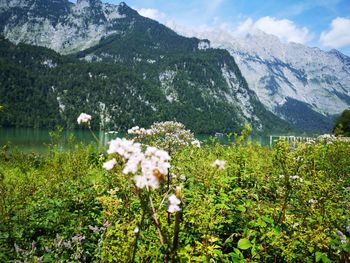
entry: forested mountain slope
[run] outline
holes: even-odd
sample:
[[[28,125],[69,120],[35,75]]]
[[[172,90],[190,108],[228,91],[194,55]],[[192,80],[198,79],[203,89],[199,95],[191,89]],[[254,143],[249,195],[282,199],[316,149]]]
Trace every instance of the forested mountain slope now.
[[[158,120],[176,119],[198,132],[233,131],[240,129],[245,122],[250,122],[257,131],[288,129],[286,123],[264,108],[255,94],[248,86],[234,60],[226,50],[210,48],[209,41],[183,37],[156,21],[143,17],[124,3],[117,5],[104,4],[98,0],[79,0],[76,5],[64,0],[38,1],[0,0],[0,27],[5,37],[15,43],[23,42],[55,49],[61,53],[70,55],[65,57],[45,48],[11,44],[4,39],[1,40],[3,72],[0,103],[4,104],[8,109],[6,117],[2,117],[1,125],[32,126],[39,127],[44,126],[48,118],[52,117],[50,125],[63,124],[74,128],[76,115],[83,110],[96,116],[94,125],[109,128],[127,128],[133,125],[146,125]],[[21,110],[25,112],[33,112],[29,121],[20,114]],[[12,94],[27,94],[22,98]],[[22,76],[16,80],[12,78],[18,75]],[[10,56],[11,51],[19,55]]]

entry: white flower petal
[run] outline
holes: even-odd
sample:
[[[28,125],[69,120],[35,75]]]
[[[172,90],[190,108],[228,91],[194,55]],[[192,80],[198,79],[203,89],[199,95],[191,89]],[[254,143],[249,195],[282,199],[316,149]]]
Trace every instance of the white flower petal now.
[[[114,158],[104,163],[103,166],[104,169],[109,170],[113,169],[113,167],[114,167],[116,163],[116,159]]]
[[[81,113],[77,119],[78,124],[85,123],[91,122],[90,121],[92,117],[91,116],[91,115],[85,113]]]

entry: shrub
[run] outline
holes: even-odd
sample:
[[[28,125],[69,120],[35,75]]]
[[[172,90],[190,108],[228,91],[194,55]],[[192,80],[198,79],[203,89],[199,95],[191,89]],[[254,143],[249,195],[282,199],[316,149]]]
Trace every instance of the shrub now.
[[[189,144],[175,151],[169,156],[152,147],[124,140],[127,151],[120,151],[121,144],[110,143],[109,156],[92,146],[76,145],[64,153],[54,146],[46,156],[11,152],[4,148],[0,155],[7,157],[0,160],[0,261],[49,262],[161,262],[165,261],[188,262],[344,262],[350,261],[350,161],[348,157],[350,144],[337,140],[323,140],[306,144],[290,145],[282,140],[272,149],[244,141],[244,134],[235,144],[221,145],[215,139],[199,148]],[[159,163],[150,170],[143,166],[155,156],[162,156],[163,163]],[[156,176],[158,181],[142,181],[141,176]],[[138,154],[141,159],[136,162],[132,157],[131,151]]]

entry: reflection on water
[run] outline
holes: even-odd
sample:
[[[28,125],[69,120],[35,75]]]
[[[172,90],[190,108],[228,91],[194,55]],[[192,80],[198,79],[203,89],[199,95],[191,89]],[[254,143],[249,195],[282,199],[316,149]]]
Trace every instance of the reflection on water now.
[[[5,145],[9,145],[12,149],[16,148],[22,151],[31,152],[43,152],[47,151],[49,145],[53,143],[54,141],[49,132],[53,130],[45,129],[21,128],[0,128],[0,147]],[[88,144],[93,143],[97,143],[93,136],[89,130],[72,130],[70,131],[63,131],[59,139],[59,143],[63,148],[68,147],[68,142],[70,137],[74,136],[74,143],[83,143]],[[106,145],[109,140],[116,138],[117,134],[96,131],[94,132],[99,139],[99,146]]]
[[[47,129],[19,128],[0,128],[0,147],[6,144],[10,145],[12,149],[16,148],[22,151],[31,152],[46,152],[48,149],[48,145],[52,144],[53,140],[50,135],[51,130]],[[89,130],[82,129],[80,130],[63,131],[59,143],[63,148],[68,147],[68,139],[70,136],[74,136],[74,143],[83,143],[88,144],[93,143],[97,143]],[[99,139],[99,147],[107,145],[107,142],[118,137],[124,137],[126,133],[119,133],[99,131],[94,132]],[[252,136],[248,139],[255,143],[259,143],[263,146],[269,145],[269,138],[266,136]],[[233,141],[233,138],[229,139],[224,135],[216,136],[216,138],[220,143],[227,144]],[[210,140],[210,135],[195,135],[200,141]]]

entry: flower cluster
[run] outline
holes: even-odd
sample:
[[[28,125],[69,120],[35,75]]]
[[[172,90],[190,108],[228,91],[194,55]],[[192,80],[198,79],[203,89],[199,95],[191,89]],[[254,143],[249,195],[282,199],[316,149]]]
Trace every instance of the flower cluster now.
[[[317,140],[321,141],[324,140],[328,141],[331,140],[336,140],[336,137],[334,135],[328,134],[324,134],[319,136],[318,135]]]
[[[104,163],[103,166],[104,169],[109,170],[113,169],[113,167],[114,167],[116,163],[116,159],[114,158]]]
[[[212,167],[216,167],[217,169],[222,170],[225,168],[226,161],[222,160],[215,160],[211,165]]]
[[[125,139],[118,138],[111,141],[108,151],[107,150],[108,154],[118,154],[122,157],[127,161],[123,171],[124,174],[134,174],[134,180],[137,187],[141,189],[145,188],[150,189],[148,188],[155,189],[159,187],[159,183],[163,176],[168,174],[168,169],[171,167],[169,162],[171,158],[167,152],[158,149],[154,147],[147,147],[145,152],[142,151],[141,143],[135,143],[134,141]],[[103,166],[106,170],[112,169],[116,163],[116,159],[112,159],[112,160],[105,162]],[[137,174],[141,170],[141,175]]]
[[[164,122],[157,122],[153,124],[152,123],[151,129],[156,131],[159,133],[171,133],[175,131],[189,131],[185,129],[185,125],[179,122],[171,121],[166,121]]]
[[[304,180],[297,175],[294,175],[289,177],[293,180],[299,180],[300,182],[304,182],[302,181]]]
[[[179,206],[181,202],[176,196],[177,195],[173,194],[169,197],[168,201],[169,205],[168,210],[169,213],[172,213],[180,211],[180,207]]]
[[[165,150],[171,152],[175,151],[182,147],[192,145],[196,147],[200,147],[200,141],[196,140],[193,134],[190,130],[186,130],[184,125],[182,123],[171,121],[162,122],[154,123],[149,129],[141,128],[138,126],[133,127],[128,130],[128,134],[134,135],[138,141],[146,140],[149,144],[150,140],[154,146]]]
[[[128,129],[128,134],[135,135],[140,136],[138,135],[149,136],[153,134],[153,131],[150,129],[140,128],[139,126],[135,126],[130,129]]]
[[[316,204],[319,202],[315,199],[310,199],[309,198],[308,203],[312,204]]]
[[[77,119],[78,124],[87,123],[89,123],[90,122],[92,117],[91,116],[91,115],[85,113],[81,113]]]
[[[201,147],[201,144],[199,140],[193,140],[191,143],[192,146],[199,148]]]
[[[339,136],[337,137],[333,135],[329,134],[324,134],[317,137],[317,141],[322,142],[326,142],[328,144],[332,144],[332,143],[337,141],[340,142],[350,142],[350,138],[349,137],[345,137]]]

